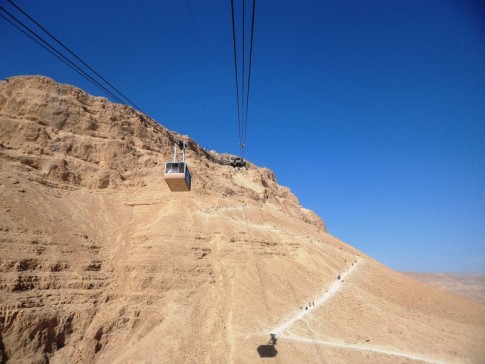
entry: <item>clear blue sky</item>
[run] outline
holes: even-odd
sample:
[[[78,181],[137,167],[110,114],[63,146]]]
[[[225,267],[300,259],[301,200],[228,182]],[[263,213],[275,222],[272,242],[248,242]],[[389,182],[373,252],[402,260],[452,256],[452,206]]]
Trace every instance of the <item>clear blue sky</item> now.
[[[289,1],[259,0],[257,4],[246,157],[256,164],[274,170],[280,184],[290,187],[304,206],[317,212],[326,222],[331,233],[396,270],[439,272],[485,272],[485,10],[480,1],[448,0]],[[170,129],[188,135],[208,149],[238,154],[238,146],[230,4],[230,0],[129,1],[17,0],[17,3],[115,85],[152,117]],[[0,18],[0,78],[28,74],[45,74],[60,82],[73,84],[95,95],[102,93]],[[6,0],[0,5],[18,15]]]

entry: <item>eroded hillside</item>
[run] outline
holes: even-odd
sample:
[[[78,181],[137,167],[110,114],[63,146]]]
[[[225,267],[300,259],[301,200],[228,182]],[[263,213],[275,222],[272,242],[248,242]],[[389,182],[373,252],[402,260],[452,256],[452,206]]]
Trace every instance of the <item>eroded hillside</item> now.
[[[302,207],[289,189],[278,185],[272,171],[249,164],[248,169],[237,169],[218,163],[226,156],[207,151],[189,138],[170,131],[133,110],[44,77],[17,77],[0,82],[0,361],[48,363],[188,363],[252,363],[260,361],[330,363],[454,362],[484,362],[485,306],[454,297],[402,276],[328,234],[320,217]],[[193,176],[193,192],[172,194],[163,180],[162,163],[170,159],[173,141],[182,138],[190,144],[187,157]]]

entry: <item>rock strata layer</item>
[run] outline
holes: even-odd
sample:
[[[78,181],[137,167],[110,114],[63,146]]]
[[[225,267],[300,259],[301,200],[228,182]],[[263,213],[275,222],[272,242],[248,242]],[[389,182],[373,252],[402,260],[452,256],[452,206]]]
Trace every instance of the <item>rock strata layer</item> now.
[[[485,306],[453,296],[410,279],[386,267],[329,234],[321,218],[301,206],[289,189],[278,184],[272,171],[249,163],[247,169],[235,169],[220,162],[231,156],[209,152],[188,137],[177,134],[124,105],[116,105],[71,86],[60,84],[46,77],[14,77],[0,82],[0,362],[25,363],[228,363],[250,363],[276,359],[278,363],[312,362],[368,363],[420,362],[416,357],[445,362],[485,362]],[[193,176],[193,191],[185,193],[171,193],[163,178],[163,162],[170,160],[173,142],[182,138],[190,145],[186,156]],[[273,359],[263,358],[271,329],[279,326],[314,301],[323,303],[285,329],[285,335],[270,344]],[[335,285],[337,278],[358,262],[351,275]],[[320,299],[331,286],[335,291],[325,303]]]

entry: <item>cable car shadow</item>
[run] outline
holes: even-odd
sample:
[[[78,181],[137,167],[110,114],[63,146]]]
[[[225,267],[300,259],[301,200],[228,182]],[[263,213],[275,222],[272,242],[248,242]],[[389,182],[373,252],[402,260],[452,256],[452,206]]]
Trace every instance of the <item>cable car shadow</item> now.
[[[276,336],[275,334],[270,334],[270,339],[268,343],[263,345],[259,345],[257,349],[258,355],[262,358],[268,358],[275,357],[278,353],[275,347],[277,341]]]

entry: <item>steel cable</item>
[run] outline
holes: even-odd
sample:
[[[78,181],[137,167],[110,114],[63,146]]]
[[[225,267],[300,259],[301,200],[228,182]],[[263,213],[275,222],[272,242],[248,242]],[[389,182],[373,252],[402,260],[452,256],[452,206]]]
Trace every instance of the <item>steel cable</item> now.
[[[247,131],[247,127],[249,99],[250,89],[251,73],[253,46],[254,24],[255,14],[256,0],[253,0],[252,17],[251,31],[250,42],[249,68],[248,71],[248,83],[246,97],[245,119],[244,124],[244,135],[243,144],[245,145],[246,141]]]
[[[237,55],[236,38],[235,25],[234,4],[234,0],[231,0],[232,20],[233,45],[234,56],[235,76],[236,90],[237,106],[238,126],[239,140],[241,143],[241,119],[240,115],[239,88],[238,78]]]
[[[13,15],[4,8],[0,6],[0,10],[5,13],[19,24],[30,33],[38,39],[34,38],[16,25],[3,16],[2,17],[19,30],[51,53],[78,73],[96,86],[101,89],[120,103],[125,104],[124,102],[97,81],[78,66],[61,53],[44,39],[23,23]]]
[[[141,112],[146,115],[138,106],[127,97],[108,81],[91,67],[70,49],[57,38],[53,35],[44,27],[36,21],[36,20],[23,10],[11,0],[6,0],[25,16],[29,19],[47,34],[62,47],[86,67],[103,81],[110,87],[119,95],[124,99],[133,107]],[[126,102],[122,102],[123,104]]]
[[[245,0],[242,0],[242,33],[241,38],[242,42],[241,51],[242,56],[241,65],[241,75],[242,73],[241,86],[239,83],[239,69],[237,59],[237,47],[235,22],[234,0],[231,0],[232,29],[233,35],[234,63],[235,70],[237,107],[238,121],[238,131],[240,151],[242,156],[244,152],[246,144],[247,136],[248,114],[251,77],[254,31],[255,15],[256,0],[253,0],[252,6],[251,25],[249,55],[248,65],[246,62],[246,10]],[[247,71],[247,80],[246,81],[246,69]]]

